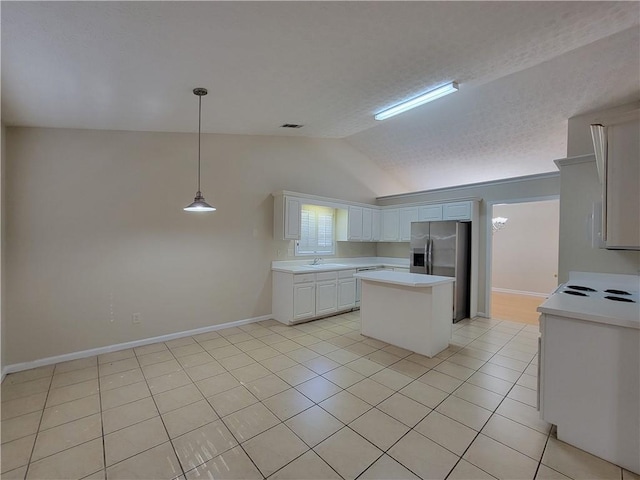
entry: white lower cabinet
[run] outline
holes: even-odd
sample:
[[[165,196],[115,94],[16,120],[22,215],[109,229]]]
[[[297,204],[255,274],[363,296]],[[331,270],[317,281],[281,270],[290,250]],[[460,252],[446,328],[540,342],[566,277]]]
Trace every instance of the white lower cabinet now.
[[[640,357],[638,346],[640,342],[640,329],[617,326],[609,324],[543,313],[540,317],[541,340],[538,360],[539,408],[542,420],[557,426],[557,439],[636,473],[640,473],[640,438],[638,427],[640,419]]]
[[[355,307],[355,297],[356,281],[353,277],[355,270],[337,271],[299,274],[280,272],[273,272],[272,299],[272,312],[275,319],[285,324],[291,324],[334,314],[338,312],[350,310]]]
[[[337,312],[337,305],[338,301],[337,294],[337,279],[321,281],[316,283],[316,316],[325,315]]]
[[[356,278],[345,278],[338,280],[338,309],[339,311],[351,309],[355,307],[356,293]]]
[[[314,317],[316,309],[316,288],[315,283],[303,283],[301,284],[295,284],[293,288],[294,292],[293,299],[293,320],[296,321]]]

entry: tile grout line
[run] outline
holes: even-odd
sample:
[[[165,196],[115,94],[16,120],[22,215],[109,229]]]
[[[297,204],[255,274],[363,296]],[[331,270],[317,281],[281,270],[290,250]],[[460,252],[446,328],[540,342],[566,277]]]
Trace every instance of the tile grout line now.
[[[516,384],[517,383],[513,383],[512,387],[508,390],[501,400],[500,402],[492,413],[491,415],[483,425],[474,438],[469,444],[463,453],[459,458],[458,462],[454,466],[447,476],[448,477],[453,470],[457,465],[463,458],[463,457],[479,436],[486,425],[495,414],[499,415],[501,415],[497,413],[497,411],[507,397],[510,392]],[[495,441],[509,448],[513,449],[513,450],[526,456],[529,458],[531,458],[519,451],[507,445],[506,445],[498,440],[492,438],[492,437],[488,437]],[[534,475],[533,478],[536,476],[542,456],[544,452],[544,448],[543,451]],[[466,460],[467,461],[476,467],[484,471],[482,468]],[[533,358],[529,363],[529,365],[533,362]],[[523,372],[522,372],[520,376],[521,376],[525,373]],[[515,422],[518,423],[520,422]],[[548,441],[548,436],[547,439]]]
[[[387,365],[383,364],[379,364],[382,368],[380,371],[387,369],[389,369],[399,374],[407,376],[413,379],[406,385],[405,386],[398,389],[393,388],[393,392],[390,396],[396,394],[394,393],[399,393],[404,396],[400,391],[403,388],[413,383],[419,378],[431,370],[434,370],[437,365],[428,369],[427,372],[422,373],[418,378],[415,378],[410,375],[406,375],[401,371],[392,369],[391,367],[397,363],[404,360],[406,360],[412,362],[406,358],[410,355],[406,355],[403,357],[399,357],[399,359],[392,363]],[[354,359],[349,362],[343,363],[337,362],[337,363],[341,364],[332,369],[324,372],[320,374],[320,373],[317,372],[312,370],[315,375],[313,378],[317,378],[319,376],[323,377],[326,380],[331,382],[332,383],[330,380],[323,376],[324,375],[332,370],[338,369],[342,366],[349,368],[348,366],[349,364],[358,360],[362,358],[378,363],[374,360],[370,360],[370,359],[366,357],[378,351],[386,351],[385,348],[386,348],[390,345],[384,345],[386,346],[378,347],[374,347],[375,349],[371,352],[368,353],[364,355],[358,353],[358,358]],[[495,326],[490,328],[485,332],[475,339],[472,339],[468,342],[462,347],[460,347],[456,345],[456,350],[451,353],[447,356],[443,358],[441,357],[437,357],[442,359],[441,360],[440,364],[441,363],[447,360],[453,356],[457,353],[462,349],[466,347],[470,344],[475,340],[479,339],[493,328],[499,324],[495,325]],[[512,335],[510,340],[505,343],[501,346],[500,345],[500,349],[495,352],[488,352],[493,354],[492,355],[489,359],[485,361],[483,360],[484,363],[477,369],[475,369],[475,373],[476,372],[483,366],[487,363],[489,363],[489,360],[494,357],[492,356],[498,355],[500,351],[508,345],[511,341],[517,337],[518,333],[520,333],[525,330],[522,327],[517,333]],[[355,353],[348,350],[347,350],[349,346],[359,343],[363,343],[366,341],[364,340],[354,340],[353,337],[347,337],[345,338],[349,338],[354,341],[348,345],[342,346],[338,344],[333,343],[332,346],[333,345],[337,348],[331,351],[344,350],[352,352],[350,353]],[[295,337],[288,337],[281,335],[285,340],[282,340],[282,342],[288,341],[291,341],[300,345],[300,348],[308,348],[313,345],[313,344],[304,345],[295,341],[295,338],[296,338],[303,335],[299,335]],[[320,339],[319,342],[315,342],[314,344],[324,341],[325,342],[331,343],[332,342],[327,342],[333,338],[342,337],[356,332],[356,329],[349,327],[349,328],[353,331],[349,333],[345,333],[337,334],[332,337],[328,339]],[[524,375],[524,371],[519,371],[520,374],[518,378],[519,379],[514,382],[508,382],[512,384],[509,390],[503,397],[501,402],[499,403],[502,403],[509,393],[515,386],[516,385],[518,380]],[[279,350],[279,355],[283,355],[288,357],[292,359],[297,365],[303,365],[304,367],[304,364],[294,358],[286,354],[290,352],[290,351],[294,351],[299,349],[293,349],[295,350],[290,350],[285,353],[280,351]],[[378,372],[376,372],[369,375],[363,375],[364,378],[346,388],[343,388],[339,386],[342,392],[343,391],[348,391],[348,388],[358,383],[367,378],[369,378],[377,373]],[[449,393],[450,392],[444,392],[449,394],[441,401],[438,405],[446,400],[446,399],[451,397],[457,389],[465,383],[466,383],[468,379],[462,381],[461,385],[456,388],[453,392]],[[194,383],[195,386],[195,381],[191,377],[184,369],[184,367],[181,363],[181,371],[185,371],[185,372],[190,379],[193,385]],[[319,354],[318,356],[313,358],[323,358],[327,359],[332,360],[332,359],[323,354]],[[49,384],[49,388],[47,392],[47,399],[51,389],[53,379],[53,375],[52,377]],[[175,355],[171,349],[169,349],[173,357],[173,359],[179,362],[178,357],[175,357]],[[251,357],[253,361],[252,364],[254,363],[261,364],[262,361],[259,361],[252,357]],[[299,385],[290,385],[290,388],[293,388],[300,393],[303,393],[298,390],[295,388],[301,384],[297,384]],[[148,388],[149,388],[148,379],[144,375],[143,373],[143,377],[146,383],[147,387]],[[361,415],[359,416],[361,416],[368,412],[372,409],[377,407],[377,405],[373,405],[373,406]],[[201,353],[205,353],[205,352],[215,360],[215,359],[210,353],[207,349],[203,352],[199,352]],[[225,367],[222,367],[226,370],[225,371],[233,375],[232,371],[237,369],[229,370]],[[267,398],[261,400],[257,399],[259,403],[263,403],[263,401],[272,397],[265,397]],[[255,339],[258,340],[263,337],[254,337],[248,332],[244,332],[247,333]],[[304,332],[304,335],[309,335],[314,336],[312,332]],[[199,344],[198,340],[192,337],[191,337],[194,343]],[[274,348],[271,346],[281,342],[276,342],[276,343],[269,345],[270,344],[265,344],[265,346],[270,346],[268,347]],[[494,364],[506,369],[512,370],[510,367],[504,367],[498,364]],[[102,402],[100,397],[100,410],[102,414]],[[251,350],[250,351],[246,351],[242,350],[242,353],[248,355],[248,354]],[[269,375],[276,374],[277,376],[277,372],[274,372],[270,370],[270,371]],[[317,405],[320,406],[319,404],[314,401],[310,399],[313,403],[313,405]],[[423,419],[427,417],[437,406],[428,413]],[[237,342],[235,343],[231,343],[229,344],[234,346],[238,343],[243,343],[241,342]],[[102,425],[103,437],[104,437],[104,425]],[[321,401],[324,401],[333,396],[332,394],[331,396],[324,399]],[[511,357],[506,357],[515,360],[522,361]],[[134,350],[135,358],[139,358],[138,357]],[[102,377],[101,378],[98,374],[98,383]],[[241,382],[240,383],[246,388],[246,384],[245,384]],[[528,368],[533,360],[531,360],[528,365],[527,368]],[[416,365],[421,365],[422,367],[426,367],[426,366],[416,363]],[[154,399],[152,394],[151,396],[155,404],[155,397]],[[273,329],[272,333],[280,335],[277,332],[273,332]],[[115,372],[112,374],[123,373],[121,372]],[[332,330],[326,329],[322,329],[326,331],[330,331]],[[465,368],[470,368],[463,365],[460,365]],[[502,380],[504,380],[499,377],[494,377]],[[492,415],[495,414],[495,409],[492,413]],[[297,415],[301,413],[302,413],[302,411],[295,414]],[[334,327],[338,323],[333,323]],[[207,397],[202,396],[209,402],[208,401]],[[220,336],[223,338],[227,339],[226,338],[225,336]],[[65,373],[69,373],[73,371],[73,370],[69,372],[62,372]],[[446,375],[448,375],[444,373],[440,372],[439,373]],[[511,399],[513,400],[522,403],[515,399]],[[475,387],[482,388],[484,387],[477,386]],[[279,423],[284,423],[284,421],[280,421]],[[456,380],[461,380],[454,377],[451,378],[456,378]],[[409,431],[413,430],[413,427],[412,427]],[[362,375],[360,372],[356,372],[361,375]],[[335,395],[336,395],[341,392],[337,392]],[[371,346],[371,345],[364,343],[367,345]],[[75,371],[79,370],[83,370],[81,369],[78,369]],[[129,370],[126,370],[122,372],[125,372]],[[486,375],[491,375],[492,377],[491,373]],[[46,398],[45,400],[45,406],[46,404]],[[106,461],[105,463],[105,469],[106,467]],[[313,351],[317,354],[318,352]],[[197,389],[201,392],[199,388]],[[321,338],[319,337],[314,337],[317,338]],[[83,383],[81,382],[76,382],[79,383]],[[245,340],[243,341],[247,341],[249,340]],[[262,348],[264,347],[260,347],[258,348]],[[326,353],[330,353],[332,352],[328,352]],[[194,355],[196,354],[198,353],[194,353]],[[159,362],[157,363],[161,363],[163,362]],[[211,377],[207,377],[205,378],[209,378]],[[69,385],[65,385],[63,386],[67,386]],[[177,387],[175,388],[179,388],[181,387]],[[303,394],[305,397],[307,396]],[[68,402],[64,402],[62,403],[66,403]],[[127,403],[131,403],[133,402],[129,402]],[[380,403],[382,402],[378,402],[378,404]],[[479,408],[483,408],[485,407],[481,407]],[[43,407],[43,411],[44,413],[44,409]],[[327,411],[325,410],[323,409],[323,411]],[[331,415],[329,411],[328,413]],[[41,416],[41,420],[42,422],[42,418]],[[351,421],[355,421],[355,419]],[[343,426],[347,426],[349,425],[345,425]],[[165,429],[166,431],[166,427],[165,425]],[[352,431],[354,430],[350,428]],[[183,468],[183,472],[184,474],[184,470]],[[149,353],[152,354],[153,352]],[[527,405],[526,403],[523,404]],[[453,419],[456,421],[458,420]],[[308,361],[312,359],[307,360]],[[218,337],[213,337],[216,338]],[[472,348],[474,347],[469,347]],[[391,352],[386,352],[389,353]],[[125,360],[127,359],[122,359]],[[166,360],[169,361],[171,360]],[[99,369],[99,364],[98,367]],[[306,382],[301,382],[304,383]],[[423,383],[425,382],[420,382]],[[74,384],[69,384],[72,385]],[[438,387],[433,387],[436,388]],[[169,389],[172,390],[174,389]],[[352,392],[347,392],[350,393]],[[278,394],[273,394],[276,395]],[[156,406],[157,408],[157,403]],[[431,407],[426,407],[429,408]],[[357,433],[359,432],[354,432]]]
[[[36,446],[40,432],[40,428],[44,415],[44,413],[51,389],[51,386],[53,382],[53,377],[55,374],[56,365],[54,367],[47,391],[47,393],[40,418],[35,436],[33,445],[27,463],[27,467],[25,471],[24,479],[26,480],[31,466],[33,456]]]
[[[98,395],[100,412],[102,440],[102,446],[103,468],[104,477],[106,480],[106,470],[107,466],[106,459],[106,449],[105,440],[104,423],[102,403],[102,395],[100,371],[100,363],[97,357],[98,369]]]
[[[157,412],[164,429],[167,436],[168,442],[171,446],[181,471],[181,475],[185,476],[185,471],[180,458],[173,444],[171,436],[167,428],[163,417],[158,408],[156,400],[154,397],[148,382],[148,380],[142,369],[142,366],[140,366],[144,380]],[[162,342],[174,358],[175,362],[177,359],[172,351],[166,344],[166,342]],[[148,451],[159,446],[165,444],[163,443],[151,447],[144,451]],[[135,456],[134,455],[113,464],[113,466]],[[139,364],[138,356],[134,350],[135,357]],[[136,455],[138,455],[145,452],[138,452]],[[105,462],[105,473],[106,471],[106,460]],[[179,475],[172,477],[176,479]],[[185,338],[193,338],[191,337],[182,337]],[[106,454],[106,448],[105,450],[105,456]]]

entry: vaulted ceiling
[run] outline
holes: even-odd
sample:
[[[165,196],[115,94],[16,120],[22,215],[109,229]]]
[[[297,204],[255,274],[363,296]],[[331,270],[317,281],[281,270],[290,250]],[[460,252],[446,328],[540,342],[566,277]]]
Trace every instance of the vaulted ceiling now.
[[[2,2],[2,121],[7,125],[149,131],[193,132],[197,127],[197,100],[190,91],[198,85],[209,89],[203,108],[203,132],[343,138],[415,190],[554,171],[553,159],[566,155],[566,122],[571,116],[640,99],[640,2],[357,2]],[[453,80],[460,82],[459,92],[383,122],[373,121],[373,114],[421,92]],[[304,124],[300,130],[287,130],[279,127],[284,123]]]

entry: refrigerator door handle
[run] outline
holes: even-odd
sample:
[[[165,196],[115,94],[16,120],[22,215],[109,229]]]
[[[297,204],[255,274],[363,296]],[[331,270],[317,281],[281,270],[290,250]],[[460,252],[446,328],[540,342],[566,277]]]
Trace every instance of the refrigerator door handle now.
[[[432,250],[433,243],[432,239],[428,239],[425,247],[426,251],[427,267],[427,274],[431,275],[433,271]]]

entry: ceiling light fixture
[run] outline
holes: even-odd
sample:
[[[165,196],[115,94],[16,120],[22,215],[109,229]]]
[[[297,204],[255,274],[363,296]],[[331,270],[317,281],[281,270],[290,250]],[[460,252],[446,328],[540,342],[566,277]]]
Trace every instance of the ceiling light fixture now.
[[[194,212],[209,212],[217,210],[206,202],[200,190],[201,150],[201,104],[202,96],[207,95],[208,92],[206,88],[195,88],[193,92],[199,99],[199,113],[198,136],[198,171],[197,192],[193,203],[184,208],[185,211]]]
[[[373,116],[377,120],[383,120],[404,112],[454,92],[458,90],[458,86],[457,82],[452,82],[450,83],[429,91],[381,112]]]
[[[505,227],[508,220],[508,218],[502,217],[494,217],[496,218],[492,218],[492,230],[494,234],[497,231],[501,230]]]

